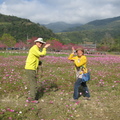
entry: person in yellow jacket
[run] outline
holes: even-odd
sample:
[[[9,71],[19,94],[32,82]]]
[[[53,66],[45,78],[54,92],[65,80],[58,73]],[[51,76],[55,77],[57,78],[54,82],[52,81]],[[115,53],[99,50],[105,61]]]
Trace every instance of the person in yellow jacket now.
[[[47,49],[50,45],[51,44],[47,44],[43,47],[43,46],[46,42],[43,41],[43,38],[39,38],[33,42],[35,42],[35,45],[32,46],[29,51],[26,61],[25,67],[27,76],[30,86],[30,93],[27,101],[26,102],[38,103],[38,99],[36,95],[37,95],[37,81],[36,77],[39,64],[39,60],[40,56],[42,56],[46,55],[46,47]],[[40,49],[42,46],[43,48],[41,52]]]
[[[84,96],[86,100],[90,100],[90,95],[89,90],[87,86],[86,82],[84,82],[82,81],[82,77],[83,73],[87,73],[87,69],[86,65],[87,63],[87,59],[85,55],[84,54],[84,49],[82,48],[78,48],[75,52],[75,50],[72,46],[72,53],[70,54],[68,59],[74,62],[76,73],[76,81],[74,85],[74,90],[73,99],[70,101],[77,101],[80,93],[79,92],[79,88],[82,86],[84,94]],[[77,56],[74,56],[75,53],[77,53]]]

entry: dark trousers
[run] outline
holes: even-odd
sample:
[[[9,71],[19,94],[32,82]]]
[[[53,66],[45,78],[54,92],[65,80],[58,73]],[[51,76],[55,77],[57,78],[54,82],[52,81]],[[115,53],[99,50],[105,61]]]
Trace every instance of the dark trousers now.
[[[79,95],[78,90],[79,92],[79,87],[83,86],[82,87],[84,93],[84,97],[90,97],[89,89],[88,88],[86,82],[82,82],[82,79],[80,78],[78,78],[74,85],[74,92],[73,97],[74,99],[78,99]]]
[[[37,99],[36,98],[37,90],[37,81],[36,74],[36,70],[26,70],[27,77],[29,82],[30,91],[29,98],[33,100]]]

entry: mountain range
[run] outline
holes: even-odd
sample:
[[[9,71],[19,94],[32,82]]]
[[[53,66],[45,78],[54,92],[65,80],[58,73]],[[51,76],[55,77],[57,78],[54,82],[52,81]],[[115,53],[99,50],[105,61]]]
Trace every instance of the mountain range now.
[[[117,17],[104,19],[100,20],[96,20],[89,22],[85,24],[78,23],[74,24],[70,24],[63,22],[57,22],[46,24],[44,24],[42,25],[49,29],[51,29],[54,33],[65,32],[78,31],[85,30],[98,29],[96,30],[101,29],[112,29],[116,28],[120,26],[120,16]]]
[[[83,25],[78,23],[74,24],[70,24],[63,22],[53,22],[55,23],[43,24],[43,26],[44,26],[49,29],[50,29],[55,33],[63,32],[68,29],[71,29],[75,27],[77,27]]]
[[[98,30],[103,29],[109,30],[114,29],[115,29],[119,27],[120,27],[120,16],[112,18],[110,18],[99,20],[92,21],[88,23],[81,26],[78,26],[68,30],[66,30],[67,32],[70,31],[74,31],[87,30],[96,29],[96,30],[100,29]]]
[[[6,15],[0,14],[0,37],[5,33],[12,35],[16,40],[17,41],[26,41],[26,39],[34,37],[41,37],[45,38],[45,40],[53,38],[57,38],[58,39],[65,44],[72,43],[78,44],[82,44],[86,41],[87,42],[99,43],[98,44],[102,41],[107,38],[108,40],[110,37],[110,40],[114,39],[114,42],[120,44],[120,16],[112,18],[105,19],[92,21],[88,23],[83,25],[79,23],[80,24],[70,24],[63,22],[61,22],[51,23],[43,26],[42,24],[32,22],[28,19],[18,18],[20,17]]]

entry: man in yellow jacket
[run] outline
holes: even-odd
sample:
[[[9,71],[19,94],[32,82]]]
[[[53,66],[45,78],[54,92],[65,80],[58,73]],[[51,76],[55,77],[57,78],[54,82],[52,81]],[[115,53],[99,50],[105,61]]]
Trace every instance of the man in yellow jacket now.
[[[75,103],[78,99],[80,93],[78,93],[79,91],[79,87],[82,86],[83,87],[84,95],[84,96],[86,100],[90,100],[90,95],[86,82],[83,82],[82,79],[82,75],[85,73],[87,73],[86,62],[87,64],[87,59],[85,55],[84,54],[84,49],[83,48],[79,48],[75,51],[75,50],[76,49],[72,48],[72,53],[70,54],[68,59],[74,62],[74,63],[76,70],[76,81],[74,85],[74,90],[73,99],[70,101],[75,101]],[[74,56],[74,54],[76,51],[77,55],[78,56]]]
[[[39,63],[39,57],[42,56],[46,55],[46,48],[50,46],[50,44],[46,44],[40,53],[40,49],[45,43],[43,40],[43,38],[39,38],[33,42],[35,42],[35,46],[34,44],[33,47],[30,48],[27,59],[26,60],[25,68],[26,70],[27,76],[30,86],[30,93],[27,101],[26,102],[38,103],[36,96],[37,92],[37,81],[36,76]]]

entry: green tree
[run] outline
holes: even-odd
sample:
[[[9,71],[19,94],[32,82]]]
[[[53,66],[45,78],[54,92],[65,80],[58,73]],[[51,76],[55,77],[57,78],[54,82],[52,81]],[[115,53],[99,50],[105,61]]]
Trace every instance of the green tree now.
[[[119,38],[115,39],[114,51],[120,51],[120,37],[117,37]]]
[[[14,46],[16,43],[16,41],[14,37],[9,34],[4,33],[1,38],[0,41],[8,47],[14,47]]]
[[[112,34],[106,33],[104,37],[101,42],[101,45],[103,45],[109,48],[109,50],[112,50],[114,46],[115,42],[112,36],[110,35]]]

